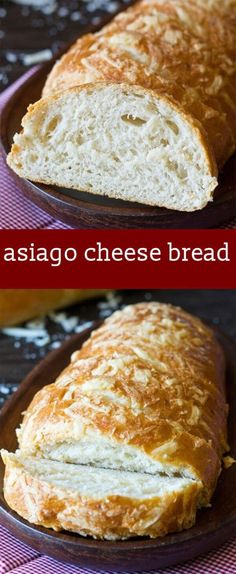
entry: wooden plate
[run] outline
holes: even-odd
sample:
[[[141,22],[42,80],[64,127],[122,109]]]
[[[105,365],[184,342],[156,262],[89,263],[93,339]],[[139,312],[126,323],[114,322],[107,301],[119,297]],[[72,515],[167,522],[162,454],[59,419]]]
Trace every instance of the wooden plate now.
[[[41,553],[46,554],[60,560],[81,566],[97,569],[108,570],[125,570],[129,571],[155,569],[174,565],[180,562],[192,559],[218,546],[230,538],[236,531],[236,499],[235,495],[236,475],[236,464],[227,470],[223,470],[210,508],[199,511],[196,525],[189,530],[154,540],[144,538],[118,542],[100,541],[81,537],[75,534],[66,532],[59,532],[32,525],[20,517],[7,506],[2,493],[4,466],[1,460],[0,469],[0,514],[1,522],[18,538]],[[68,364],[71,353],[80,347],[91,331],[87,330],[82,334],[78,334],[71,338],[58,350],[51,352],[28,376],[22,383],[17,391],[3,408],[0,417],[1,435],[1,447],[14,451],[16,447],[16,440],[14,430],[19,424],[21,420],[21,414],[26,408],[36,392],[46,384],[53,382],[61,370]],[[236,345],[224,335],[217,331],[218,336],[225,351],[227,366],[227,387],[228,401],[230,405],[229,422],[229,439],[232,455],[236,457]]]
[[[76,228],[200,228],[217,227],[231,219],[236,215],[236,184],[235,180],[236,154],[227,163],[222,172],[219,179],[219,184],[215,192],[215,200],[202,210],[190,213],[152,207],[130,202],[126,202],[93,195],[88,193],[54,187],[42,184],[36,184],[21,178],[12,172],[21,191],[32,201],[52,216]],[[2,119],[0,129],[0,137],[4,154],[9,152],[14,133],[21,130],[21,120],[29,104],[39,99],[46,77],[53,63],[48,63],[39,68],[10,98],[2,111]]]

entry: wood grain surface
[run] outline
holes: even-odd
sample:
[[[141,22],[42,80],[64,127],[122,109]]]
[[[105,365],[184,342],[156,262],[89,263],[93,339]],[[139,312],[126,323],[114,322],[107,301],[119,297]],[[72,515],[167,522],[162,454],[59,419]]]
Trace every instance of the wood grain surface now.
[[[121,542],[105,542],[88,539],[66,532],[57,533],[47,529],[31,525],[16,515],[6,504],[2,495],[0,497],[0,509],[1,521],[16,536],[39,551],[61,560],[82,566],[108,570],[126,570],[131,571],[167,567],[198,556],[222,543],[236,532],[236,502],[235,498],[236,464],[229,469],[223,470],[210,508],[198,512],[196,525],[187,531],[167,536],[158,540],[137,539]],[[1,446],[14,451],[16,445],[16,439],[13,431],[21,420],[21,414],[39,388],[53,381],[68,362],[70,355],[89,336],[90,328],[66,340],[63,347],[47,356],[29,375],[2,411],[0,419],[2,429]],[[181,298],[185,297],[185,307],[201,316],[202,312],[216,323],[225,309],[232,313],[235,300],[231,292],[227,292],[228,303],[225,303],[223,292],[209,292],[198,293],[179,292],[173,293],[158,293],[158,299],[181,303]],[[232,455],[236,456],[236,344],[216,329],[216,333],[224,349],[227,363],[227,396],[230,407],[229,422],[229,439]],[[126,301],[156,298],[157,292],[135,292],[122,295],[119,305]],[[92,312],[91,317],[95,317],[96,302],[87,304]],[[0,483],[3,479],[3,465],[0,464]],[[214,315],[217,308],[217,317]]]

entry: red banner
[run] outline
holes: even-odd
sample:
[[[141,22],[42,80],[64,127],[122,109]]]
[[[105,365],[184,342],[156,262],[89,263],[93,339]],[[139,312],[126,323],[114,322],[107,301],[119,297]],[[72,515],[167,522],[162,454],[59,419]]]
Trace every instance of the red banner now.
[[[235,231],[231,230],[124,230],[120,231],[112,230],[98,230],[45,231],[41,230],[0,231],[0,288],[147,288],[236,288],[236,268]]]

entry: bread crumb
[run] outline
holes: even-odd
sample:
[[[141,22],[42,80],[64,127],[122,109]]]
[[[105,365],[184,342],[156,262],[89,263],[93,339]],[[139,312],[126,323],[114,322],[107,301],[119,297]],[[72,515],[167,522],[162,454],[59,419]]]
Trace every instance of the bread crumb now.
[[[224,457],[223,458],[223,464],[225,469],[227,469],[231,467],[235,462],[236,464],[236,460],[232,457],[228,455]]]

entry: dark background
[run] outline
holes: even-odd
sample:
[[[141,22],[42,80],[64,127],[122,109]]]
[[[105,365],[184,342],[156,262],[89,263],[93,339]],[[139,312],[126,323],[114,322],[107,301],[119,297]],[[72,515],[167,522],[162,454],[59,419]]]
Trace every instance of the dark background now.
[[[144,300],[158,300],[162,302],[168,302],[181,306],[199,317],[211,322],[222,330],[228,335],[236,339],[236,292],[232,290],[144,290],[117,291],[119,301],[113,300],[109,304],[104,297],[75,305],[66,310],[66,315],[79,317],[79,324],[82,328],[87,321],[94,321],[105,318],[114,310],[126,304]],[[66,333],[60,325],[47,318],[46,325],[50,340],[45,346],[41,347],[22,339],[6,335],[0,332],[0,406],[16,388],[29,371],[52,349],[55,342],[61,343],[71,333]]]
[[[91,30],[100,28],[118,12],[131,4],[133,0],[67,0],[41,0],[43,5],[41,8],[18,4],[11,0],[0,0],[0,91],[2,91],[28,69],[32,65],[24,65],[25,56],[44,50],[50,50],[52,57],[81,35]]]

